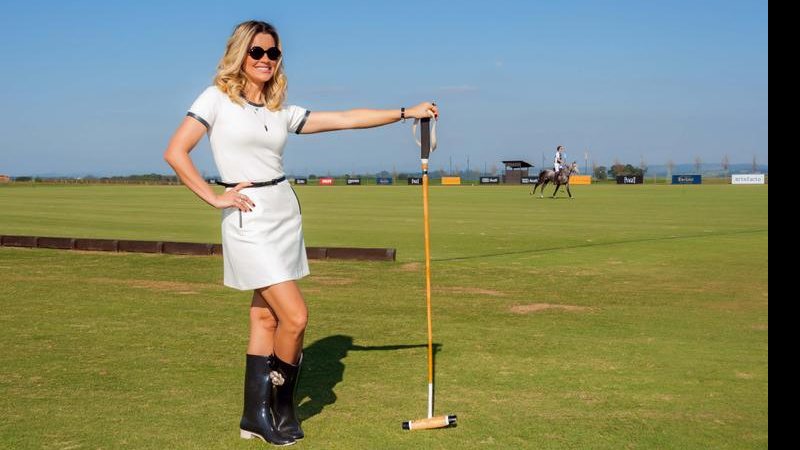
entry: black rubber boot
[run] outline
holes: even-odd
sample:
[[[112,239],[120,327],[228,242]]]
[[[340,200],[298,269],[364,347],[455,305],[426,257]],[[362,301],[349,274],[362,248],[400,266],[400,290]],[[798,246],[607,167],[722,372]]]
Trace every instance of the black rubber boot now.
[[[272,400],[271,408],[275,422],[276,429],[282,434],[297,440],[304,439],[304,433],[297,418],[295,408],[295,394],[297,387],[298,377],[303,356],[302,353],[296,366],[285,362],[274,356],[274,363],[272,376],[275,387],[275,394]]]
[[[272,402],[273,386],[270,374],[272,363],[272,357],[247,354],[244,390],[244,404],[243,413],[240,423],[240,436],[245,439],[256,437],[275,445],[290,445],[295,443],[294,439],[279,432],[276,428],[269,406]]]

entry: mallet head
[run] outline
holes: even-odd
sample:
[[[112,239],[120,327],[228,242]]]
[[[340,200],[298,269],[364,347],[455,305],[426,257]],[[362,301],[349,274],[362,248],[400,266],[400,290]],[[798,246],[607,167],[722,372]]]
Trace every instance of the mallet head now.
[[[402,422],[402,428],[405,430],[413,430],[426,429],[443,428],[456,425],[457,423],[457,415],[446,415],[444,416],[439,416],[422,419],[408,421]]]

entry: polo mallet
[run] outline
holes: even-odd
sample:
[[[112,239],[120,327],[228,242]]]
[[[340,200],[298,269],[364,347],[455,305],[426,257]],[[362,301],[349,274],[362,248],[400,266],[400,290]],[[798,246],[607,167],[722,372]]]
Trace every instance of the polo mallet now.
[[[430,153],[436,148],[435,123],[433,129],[433,136],[431,132],[430,118],[424,118],[420,120],[421,126],[421,141],[417,141],[421,149],[421,158],[423,193],[424,246],[425,250],[426,291],[427,309],[427,330],[428,336],[427,349],[428,371],[428,401],[427,418],[402,422],[402,429],[409,430],[444,428],[456,424],[458,416],[454,415],[433,416],[434,391],[433,384],[433,351],[431,305],[431,281],[430,258],[430,232],[429,223],[428,190],[429,183],[428,176],[428,164]],[[417,121],[415,120],[412,130],[416,136]]]

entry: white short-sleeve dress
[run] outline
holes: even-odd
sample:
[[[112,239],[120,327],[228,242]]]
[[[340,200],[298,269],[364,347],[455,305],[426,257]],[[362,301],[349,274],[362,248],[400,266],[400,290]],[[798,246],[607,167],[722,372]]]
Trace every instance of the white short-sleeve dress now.
[[[241,212],[235,208],[224,209],[222,213],[222,237],[224,268],[224,284],[235,289],[247,290],[265,287],[285,281],[298,279],[310,274],[308,265],[302,227],[301,208],[297,197],[288,180],[271,186],[246,188],[241,191],[256,203],[251,212]],[[187,114],[206,126],[215,163],[222,181],[236,184],[244,181],[259,182],[274,180],[284,176],[282,156],[289,133],[300,133],[311,111],[297,106],[287,106],[277,111],[271,111],[264,105],[253,104],[243,99],[244,104],[238,105],[214,85],[204,91],[191,106]]]

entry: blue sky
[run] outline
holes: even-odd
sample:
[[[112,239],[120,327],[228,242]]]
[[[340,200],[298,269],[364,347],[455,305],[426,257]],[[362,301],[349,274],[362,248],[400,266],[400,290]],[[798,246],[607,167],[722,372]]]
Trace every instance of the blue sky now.
[[[768,10],[767,1],[491,1],[386,2],[353,0],[285,2],[259,1],[33,1],[4,3],[0,10],[0,105],[0,175],[172,173],[161,157],[167,141],[196,96],[209,85],[226,40],[236,23],[253,18],[272,22],[282,34],[290,102],[318,111],[359,107],[394,108],[434,99],[443,111],[438,128],[439,148],[432,157],[432,169],[492,167],[505,159],[525,159],[539,167],[559,143],[566,146],[568,159],[595,161],[606,166],[615,160],[635,164],[692,163],[697,156],[709,164],[718,164],[726,154],[732,163],[768,163]],[[407,122],[376,129],[291,137],[284,162],[288,173],[309,174],[418,170],[419,156]],[[206,140],[191,155],[201,171],[216,173]]]

